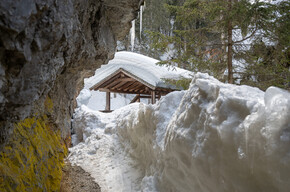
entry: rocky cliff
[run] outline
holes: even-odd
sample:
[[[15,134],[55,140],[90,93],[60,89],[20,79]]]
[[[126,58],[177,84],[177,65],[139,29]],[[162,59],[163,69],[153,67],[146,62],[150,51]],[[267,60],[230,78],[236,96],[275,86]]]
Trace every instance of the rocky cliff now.
[[[20,1],[2,0],[0,4],[0,153],[0,189],[10,188],[14,191],[27,189],[34,190],[45,189],[44,191],[57,190],[58,186],[61,162],[66,152],[64,144],[70,139],[70,123],[75,103],[75,98],[82,86],[84,77],[92,75],[95,69],[112,58],[115,51],[116,41],[122,39],[128,32],[131,26],[130,21],[136,17],[139,8],[144,0],[67,0],[63,1],[51,0],[24,0]],[[31,183],[33,179],[35,183]]]

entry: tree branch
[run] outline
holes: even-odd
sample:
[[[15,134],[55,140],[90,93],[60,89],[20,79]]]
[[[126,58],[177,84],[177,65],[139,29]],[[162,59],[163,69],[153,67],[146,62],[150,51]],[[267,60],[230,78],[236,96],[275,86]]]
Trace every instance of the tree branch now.
[[[248,37],[244,38],[241,40],[233,42],[233,44],[240,43],[252,37],[252,35],[253,37],[257,30],[257,27]]]

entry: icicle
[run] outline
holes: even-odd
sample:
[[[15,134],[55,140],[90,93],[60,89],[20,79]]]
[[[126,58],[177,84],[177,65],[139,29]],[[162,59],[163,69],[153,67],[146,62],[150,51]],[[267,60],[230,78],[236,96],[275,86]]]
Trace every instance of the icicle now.
[[[173,36],[174,23],[175,23],[173,16],[170,20],[170,26],[171,24],[170,32],[170,36]]]
[[[140,9],[140,41],[141,41],[142,27],[142,21],[143,17],[142,19],[143,15],[143,6],[141,6]]]
[[[130,31],[131,40],[130,38],[131,42],[131,50],[133,53],[134,49],[134,45],[135,41],[134,43],[135,37],[135,20],[133,20],[132,23],[132,27]]]

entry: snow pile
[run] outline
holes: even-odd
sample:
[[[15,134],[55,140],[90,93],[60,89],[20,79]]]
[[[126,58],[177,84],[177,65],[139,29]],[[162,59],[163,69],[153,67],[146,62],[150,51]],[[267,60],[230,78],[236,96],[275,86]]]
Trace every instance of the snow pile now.
[[[91,90],[85,89],[81,90],[81,91],[76,99],[78,107],[80,107],[82,105],[88,105],[89,102],[92,95],[93,94],[89,91]]]
[[[196,74],[188,91],[176,92],[171,93],[161,99],[156,105],[134,104],[107,114],[91,111],[84,106],[78,109],[73,123],[82,142],[71,149],[70,161],[81,166],[92,175],[105,191],[222,191],[283,191],[289,191],[290,187],[290,93],[271,86],[265,93],[256,88],[224,84],[205,74]]]

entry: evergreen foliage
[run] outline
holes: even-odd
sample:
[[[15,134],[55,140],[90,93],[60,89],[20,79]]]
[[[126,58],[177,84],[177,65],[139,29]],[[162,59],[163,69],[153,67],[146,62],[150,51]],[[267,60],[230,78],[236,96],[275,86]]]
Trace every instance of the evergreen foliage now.
[[[159,64],[172,65],[195,71],[206,72],[225,82],[225,70],[228,75],[227,83],[240,82],[243,84],[249,84],[265,89],[271,85],[273,85],[289,89],[289,2],[283,0],[281,3],[273,4],[264,1],[234,0],[196,0],[174,1],[166,0],[164,5],[170,18],[174,21],[174,30],[170,31],[156,28],[147,32],[146,37],[151,45],[146,47],[156,53],[162,54],[167,53],[167,58]]]
[[[245,71],[241,74],[242,84],[246,84],[260,87],[261,89],[265,89],[270,86],[276,86],[290,90],[290,52],[289,48],[290,42],[290,14],[289,16],[290,5],[289,1],[283,1],[271,7],[275,15],[275,18],[271,22],[264,25],[263,32],[260,37],[255,39],[255,41],[251,44],[249,49],[245,51],[241,51],[238,56],[239,57],[244,59],[245,63]]]

